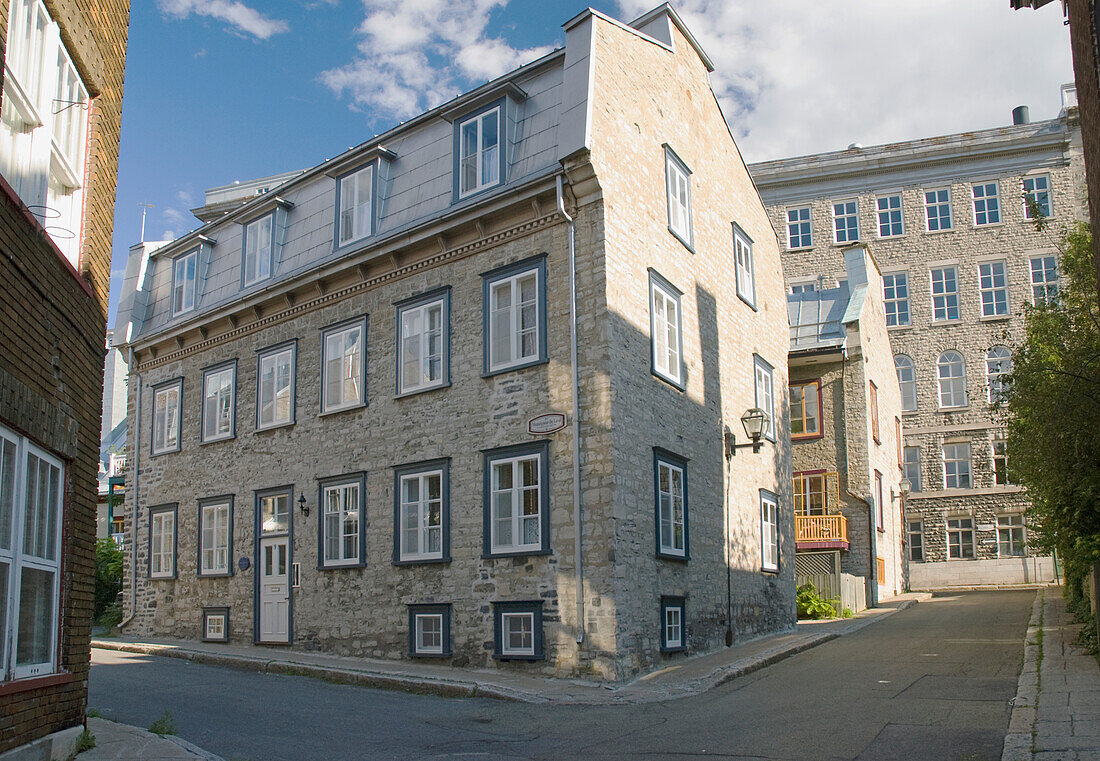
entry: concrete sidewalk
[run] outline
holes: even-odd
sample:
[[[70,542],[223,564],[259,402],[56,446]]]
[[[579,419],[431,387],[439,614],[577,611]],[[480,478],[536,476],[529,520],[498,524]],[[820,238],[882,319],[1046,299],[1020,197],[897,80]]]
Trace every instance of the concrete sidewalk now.
[[[88,730],[95,737],[95,747],[77,755],[78,761],[223,761],[220,757],[209,753],[174,735],[158,735],[139,728],[106,720],[101,718],[90,717],[87,721]]]
[[[862,612],[853,618],[801,623],[790,632],[767,636],[705,655],[674,659],[670,665],[622,685],[613,686],[584,680],[538,678],[502,670],[462,669],[429,663],[345,657],[250,645],[205,643],[193,641],[98,638],[92,640],[92,647],[186,659],[198,663],[249,669],[264,672],[310,676],[334,682],[459,697],[480,696],[534,703],[611,704],[656,702],[697,694],[824,642],[849,633],[931,597],[929,593],[911,593],[881,602],[879,608]]]
[[[1084,652],[1075,642],[1082,625],[1074,622],[1068,612],[1059,586],[1038,591],[1026,637],[1024,664],[1020,677],[1008,733],[1001,761],[1100,761],[1100,668],[1096,658]]]

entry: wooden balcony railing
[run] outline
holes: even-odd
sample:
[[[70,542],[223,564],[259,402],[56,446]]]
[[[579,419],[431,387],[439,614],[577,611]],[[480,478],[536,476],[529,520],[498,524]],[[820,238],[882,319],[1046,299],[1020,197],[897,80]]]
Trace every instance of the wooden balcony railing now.
[[[815,515],[809,516],[795,515],[796,531],[796,544],[807,543],[848,542],[846,517],[842,515]]]

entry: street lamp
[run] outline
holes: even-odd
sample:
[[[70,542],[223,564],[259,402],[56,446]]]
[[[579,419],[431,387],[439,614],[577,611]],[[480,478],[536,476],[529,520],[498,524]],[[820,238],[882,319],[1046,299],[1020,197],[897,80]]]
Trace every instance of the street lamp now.
[[[897,501],[899,498],[903,500],[911,493],[911,482],[906,478],[902,478],[899,482],[898,487],[898,491],[896,494],[891,488],[891,497],[892,501]]]
[[[301,494],[297,502],[300,511],[304,516],[308,517],[310,513],[310,509],[307,504],[304,494]]]
[[[733,433],[727,425],[724,431],[725,452],[727,459],[732,458],[736,453],[737,449],[751,446],[754,453],[760,451],[763,439],[766,435],[770,426],[770,420],[768,414],[761,408],[755,407],[748,410],[740,417],[747,436],[751,442],[746,444],[737,444]]]

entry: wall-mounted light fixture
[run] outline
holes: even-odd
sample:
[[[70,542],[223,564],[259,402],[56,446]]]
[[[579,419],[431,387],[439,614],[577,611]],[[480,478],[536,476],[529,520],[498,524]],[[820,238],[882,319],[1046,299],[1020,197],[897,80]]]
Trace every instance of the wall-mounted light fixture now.
[[[735,455],[737,449],[751,446],[754,453],[760,451],[764,438],[767,434],[770,426],[770,419],[767,413],[761,408],[755,407],[746,411],[740,418],[750,443],[742,444],[737,444],[734,434],[727,424],[724,430],[725,455],[727,460]]]
[[[911,493],[911,483],[908,479],[904,478],[900,480],[898,487],[898,492],[895,492],[891,487],[891,498],[892,502],[901,499],[905,499]]]
[[[304,516],[308,517],[310,513],[310,509],[306,502],[306,499],[304,495],[300,495],[298,501],[297,501],[300,511]]]

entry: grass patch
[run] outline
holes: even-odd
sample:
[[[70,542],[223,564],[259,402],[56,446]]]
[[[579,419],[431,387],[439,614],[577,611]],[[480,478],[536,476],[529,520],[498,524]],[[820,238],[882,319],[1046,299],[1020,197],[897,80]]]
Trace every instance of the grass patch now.
[[[149,731],[155,734],[162,735],[174,735],[178,734],[178,729],[174,719],[169,711],[167,710],[149,726]]]
[[[75,753],[78,754],[94,748],[96,744],[95,736],[88,730],[84,729],[78,739],[75,746]]]

